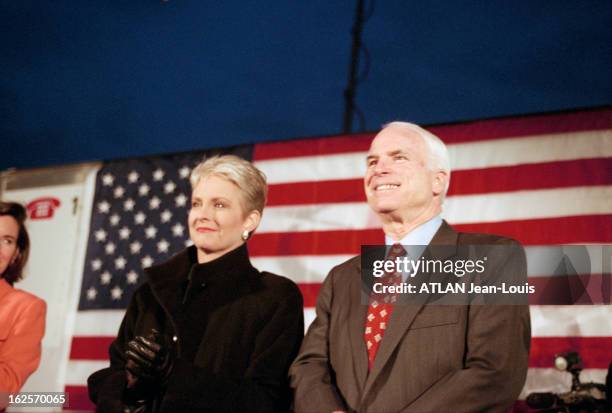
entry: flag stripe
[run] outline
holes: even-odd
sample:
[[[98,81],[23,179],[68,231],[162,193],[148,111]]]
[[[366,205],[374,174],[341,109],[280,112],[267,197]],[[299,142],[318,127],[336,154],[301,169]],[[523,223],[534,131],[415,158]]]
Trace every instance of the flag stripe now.
[[[597,130],[568,134],[548,135],[537,137],[512,138],[479,142],[448,145],[452,171],[488,168],[581,159],[603,158],[612,156],[612,130]],[[304,156],[288,159],[277,159],[256,161],[255,165],[265,173],[269,184],[363,178],[366,168],[365,160],[367,155],[366,150],[341,154]]]
[[[296,283],[303,283],[307,284],[312,283],[321,283],[332,268],[346,261],[357,254],[351,255],[324,255],[298,256],[260,257],[252,258],[253,265],[261,271],[265,271],[286,276]]]
[[[569,243],[612,243],[612,233],[610,226],[612,214],[605,215],[585,215],[551,218],[516,220],[486,223],[451,224],[457,231],[468,232],[494,233],[516,239],[526,245],[560,244]],[[360,245],[376,245],[384,243],[384,236],[378,227],[368,229],[289,232],[256,232],[249,244],[250,255],[254,257],[263,256],[357,254],[360,250]]]
[[[70,385],[71,386],[66,385],[64,390],[68,395],[68,404],[64,406],[64,410],[72,410],[91,411],[95,411],[95,405],[89,400],[87,388],[86,386]]]
[[[453,224],[456,231],[498,234],[515,239],[526,245],[562,244],[577,243],[612,243],[612,232],[610,227],[612,220],[612,213],[602,215],[588,215],[568,216],[555,218],[529,219],[517,221],[492,222],[488,223]]]
[[[591,111],[501,119],[484,120],[469,122],[461,124],[443,125],[427,127],[431,132],[439,136],[447,143],[469,142],[520,136],[554,134],[575,132],[598,129],[612,129],[612,108]],[[371,139],[376,133],[370,133],[336,137],[332,136],[261,144],[255,145],[254,160],[289,158],[322,154],[333,154],[367,150]]]
[[[612,197],[612,186],[593,186],[531,191],[519,191],[511,193],[500,193],[481,195],[470,195],[449,197],[443,208],[443,217],[449,222],[459,224],[472,224],[476,223],[510,221],[583,215],[596,215],[610,213],[608,203]],[[366,203],[336,203],[332,204],[289,206],[267,208],[258,230],[258,234],[267,233],[339,230],[357,230],[375,228],[380,228],[380,222]],[[517,203],[518,198],[521,202]]]
[[[578,351],[583,361],[585,368],[598,369],[607,368],[610,362],[610,348],[612,348],[612,337],[598,336],[600,337],[561,336],[557,337],[532,337],[529,361],[529,367],[552,367],[554,363],[554,355],[566,351]],[[86,381],[87,377],[95,370],[108,366],[108,351],[90,351],[86,358],[77,356],[71,358],[71,372],[66,382],[70,384],[78,383],[82,380]],[[77,348],[91,346],[99,348],[107,348],[105,338],[98,338],[97,344],[93,338],[86,340],[82,338],[74,338],[72,345]],[[85,356],[85,351],[80,351],[79,355]]]
[[[109,356],[109,347],[114,340],[114,336],[98,337],[79,336],[73,338],[71,346],[70,355],[70,360],[106,360]]]
[[[579,333],[582,338],[612,336],[612,306],[596,305],[574,305],[570,306],[558,305],[551,305],[539,306],[530,306],[532,331],[534,339],[565,337],[574,337]],[[98,323],[98,332],[96,336],[82,337],[77,334],[73,339],[71,353],[75,355],[77,359],[102,360],[108,360],[108,345],[115,336],[124,312],[123,310],[103,310],[96,314],[102,319]],[[76,326],[88,323],[93,315],[86,315],[78,314]],[[314,308],[305,308],[305,319],[310,320],[314,319]],[[89,357],[81,347],[93,347],[97,348]],[[308,320],[307,325],[311,324]]]
[[[560,353],[570,351],[578,352],[583,362],[585,368],[591,368],[600,369],[607,368],[612,360],[611,350],[612,348],[612,337],[601,337],[534,337],[531,342],[529,361],[529,367],[550,367],[554,366],[554,355]]]
[[[452,174],[452,184],[449,189],[448,196],[478,194],[484,193],[581,186],[606,185],[612,184],[612,163],[609,159],[601,158],[565,161],[457,171]],[[269,185],[267,206],[275,206],[355,202],[365,202],[364,185],[362,177],[353,179],[300,182]]]
[[[493,233],[516,239],[525,245],[535,245],[577,243],[612,243],[612,233],[610,226],[612,215],[587,215],[540,219],[486,223],[460,224],[452,224],[457,231],[467,232]],[[252,257],[269,256],[330,255],[354,255],[359,253],[361,245],[378,245],[384,243],[384,236],[380,228],[357,230],[340,230],[293,232],[281,232],[255,233],[253,237],[249,242],[249,252]]]

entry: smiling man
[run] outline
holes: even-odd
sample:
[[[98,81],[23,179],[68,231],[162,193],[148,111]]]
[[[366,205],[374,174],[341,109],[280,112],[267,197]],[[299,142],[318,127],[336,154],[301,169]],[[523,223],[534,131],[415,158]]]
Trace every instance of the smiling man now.
[[[510,406],[518,396],[526,377],[530,337],[529,311],[527,305],[410,305],[392,301],[388,303],[362,299],[361,258],[356,257],[330,270],[318,297],[316,316],[305,338],[301,350],[290,371],[292,386],[295,391],[295,412],[485,412],[502,412]],[[514,247],[515,256],[489,260],[484,276],[503,276],[508,272],[518,273],[519,278],[525,276],[525,256],[517,241],[491,235],[457,233],[441,218],[442,206],[450,181],[450,165],[448,151],[440,139],[416,125],[402,122],[394,122],[385,126],[372,142],[368,155],[364,186],[369,206],[381,220],[386,244],[393,253],[405,251],[396,244],[452,247],[456,252],[459,248],[478,244]]]

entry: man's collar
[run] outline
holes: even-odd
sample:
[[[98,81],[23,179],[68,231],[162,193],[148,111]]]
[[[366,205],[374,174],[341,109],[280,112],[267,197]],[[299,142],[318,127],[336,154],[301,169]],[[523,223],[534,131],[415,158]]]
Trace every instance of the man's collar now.
[[[443,221],[440,215],[438,215],[414,229],[399,241],[395,241],[389,236],[385,235],[385,244],[389,246],[398,243],[402,245],[429,245],[429,244],[438,230],[441,226]]]

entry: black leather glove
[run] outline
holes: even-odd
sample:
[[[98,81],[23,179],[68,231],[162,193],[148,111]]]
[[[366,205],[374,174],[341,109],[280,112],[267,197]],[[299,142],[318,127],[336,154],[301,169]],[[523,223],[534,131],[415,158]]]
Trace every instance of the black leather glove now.
[[[153,328],[148,336],[137,336],[128,343],[126,354],[126,366],[128,382],[128,388],[143,387],[161,387],[165,386],[173,366],[170,354],[167,345],[163,344],[162,336]]]

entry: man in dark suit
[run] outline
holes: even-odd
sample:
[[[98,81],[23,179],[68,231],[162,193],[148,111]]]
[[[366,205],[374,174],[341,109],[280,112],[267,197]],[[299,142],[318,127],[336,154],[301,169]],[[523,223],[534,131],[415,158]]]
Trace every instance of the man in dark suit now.
[[[434,305],[389,303],[383,306],[363,299],[360,257],[356,257],[332,269],[324,282],[318,298],[315,320],[310,327],[298,356],[290,370],[291,381],[295,394],[294,407],[296,412],[357,412],[364,413],[411,412],[504,412],[518,396],[526,377],[530,337],[530,323],[528,305]],[[515,253],[507,259],[495,258],[488,263],[483,278],[498,278],[508,274],[514,279],[526,276],[524,251],[514,240],[490,235],[457,233],[440,217],[442,205],[450,180],[450,164],[447,149],[440,139],[416,125],[394,121],[385,127],[374,139],[369,150],[364,185],[369,206],[381,220],[387,247],[395,244],[410,245],[446,246],[447,256],[465,246],[480,244],[509,247]]]

